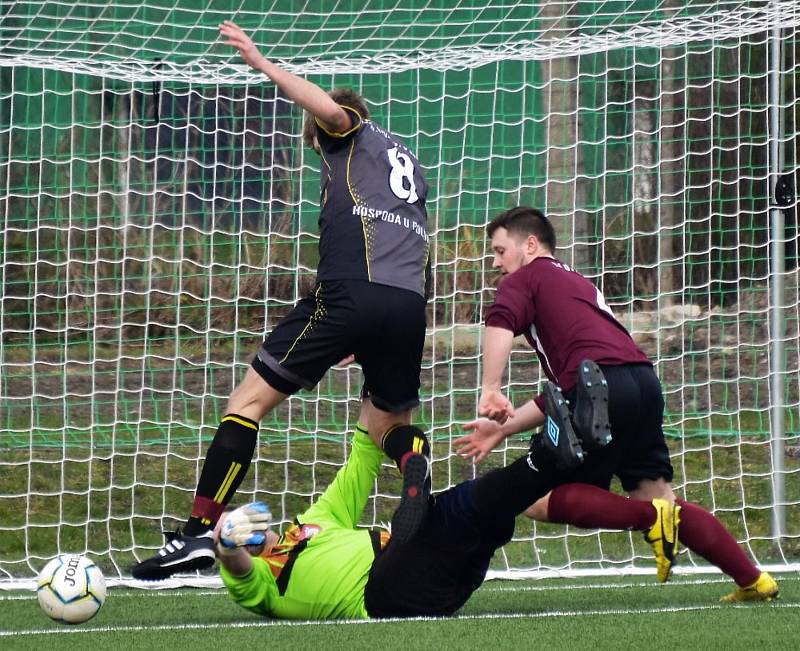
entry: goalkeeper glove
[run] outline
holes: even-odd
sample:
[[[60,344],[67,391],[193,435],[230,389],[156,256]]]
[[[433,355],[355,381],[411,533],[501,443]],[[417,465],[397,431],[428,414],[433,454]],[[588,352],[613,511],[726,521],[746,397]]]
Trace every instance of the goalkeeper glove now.
[[[238,508],[228,514],[220,529],[219,538],[219,551],[223,552],[227,551],[232,554],[238,547],[263,544],[266,539],[266,533],[270,525],[272,516],[268,506],[261,502],[254,502]]]

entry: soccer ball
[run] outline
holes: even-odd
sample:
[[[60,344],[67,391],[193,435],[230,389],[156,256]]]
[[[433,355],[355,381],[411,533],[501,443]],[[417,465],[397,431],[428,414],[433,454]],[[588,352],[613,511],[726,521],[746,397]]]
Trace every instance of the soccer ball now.
[[[64,623],[73,624],[85,622],[95,615],[103,604],[106,597],[106,589],[105,580],[99,568],[88,558],[78,555],[60,555],[49,562],[40,573],[37,580],[37,594],[39,603],[44,612],[53,620]]]

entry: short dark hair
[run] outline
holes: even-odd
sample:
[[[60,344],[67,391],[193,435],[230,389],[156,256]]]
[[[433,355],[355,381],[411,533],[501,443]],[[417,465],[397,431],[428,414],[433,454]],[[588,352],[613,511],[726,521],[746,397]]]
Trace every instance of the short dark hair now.
[[[487,234],[490,239],[498,228],[505,228],[511,236],[517,239],[523,239],[533,234],[540,243],[552,253],[556,251],[556,235],[552,224],[542,212],[537,209],[526,206],[518,206],[505,211],[493,219],[486,227]]]
[[[337,104],[351,108],[357,112],[362,120],[369,120],[369,110],[364,98],[354,90],[350,88],[337,88],[330,91],[328,94]],[[313,149],[313,139],[316,134],[316,124],[314,116],[306,111],[304,119],[302,137],[304,144]]]

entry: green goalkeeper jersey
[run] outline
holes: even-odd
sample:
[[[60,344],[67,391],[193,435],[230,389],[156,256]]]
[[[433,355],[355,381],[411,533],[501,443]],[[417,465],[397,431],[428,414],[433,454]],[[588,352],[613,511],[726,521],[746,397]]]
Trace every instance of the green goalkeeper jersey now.
[[[377,541],[374,532],[356,527],[366,504],[382,461],[382,452],[364,433],[358,432],[353,436],[351,454],[345,466],[339,470],[334,480],[314,505],[296,519],[269,553],[253,559],[253,569],[244,577],[234,577],[225,568],[221,568],[222,579],[234,600],[243,607],[256,613],[279,618],[304,619],[368,618],[364,602],[364,591],[375,555]]]

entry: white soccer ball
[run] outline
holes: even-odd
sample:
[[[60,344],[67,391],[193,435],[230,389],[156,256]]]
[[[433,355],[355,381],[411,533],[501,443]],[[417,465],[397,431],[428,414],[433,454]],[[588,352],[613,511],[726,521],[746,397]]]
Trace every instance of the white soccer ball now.
[[[63,623],[74,624],[85,622],[94,616],[103,604],[106,597],[106,586],[102,571],[89,559],[80,555],[60,555],[49,562],[40,573],[37,580],[37,594],[39,603],[44,612],[52,619]]]

